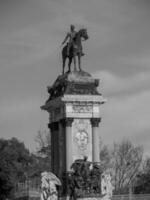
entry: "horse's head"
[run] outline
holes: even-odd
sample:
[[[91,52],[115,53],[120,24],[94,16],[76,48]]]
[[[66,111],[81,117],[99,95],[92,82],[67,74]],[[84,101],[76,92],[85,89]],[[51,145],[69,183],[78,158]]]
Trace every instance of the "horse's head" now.
[[[89,37],[87,31],[87,29],[83,28],[79,30],[80,36],[84,38],[86,41]]]

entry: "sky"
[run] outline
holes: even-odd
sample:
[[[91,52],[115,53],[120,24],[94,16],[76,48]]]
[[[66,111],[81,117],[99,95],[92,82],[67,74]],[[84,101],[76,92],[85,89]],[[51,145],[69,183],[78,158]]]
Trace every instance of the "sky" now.
[[[143,145],[145,154],[150,156],[150,108],[149,104],[150,100],[150,41],[149,37],[150,29],[150,0],[144,0],[61,0],[0,0],[0,137],[8,139],[8,138],[15,137],[24,142],[31,151],[35,151],[36,145],[35,140],[38,130],[42,131],[47,130],[48,118],[48,113],[41,111],[40,106],[44,104],[48,97],[46,87],[52,84],[61,73],[62,68],[61,61],[61,43],[69,29],[70,24],[75,24],[77,30],[83,27],[87,28],[89,39],[83,45],[84,53],[86,54],[82,60],[82,66],[83,70],[89,72],[96,78],[100,78],[100,83],[99,90],[107,100],[107,103],[101,106],[102,120],[100,127],[100,132],[101,138],[104,144],[112,145],[115,142],[119,142],[124,139],[129,139],[136,145]]]

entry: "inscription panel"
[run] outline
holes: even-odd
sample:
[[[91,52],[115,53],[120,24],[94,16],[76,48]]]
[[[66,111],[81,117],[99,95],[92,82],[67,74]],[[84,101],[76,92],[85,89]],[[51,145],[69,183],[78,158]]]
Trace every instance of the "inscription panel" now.
[[[83,113],[92,112],[92,105],[73,105],[72,108],[73,112],[78,113]]]

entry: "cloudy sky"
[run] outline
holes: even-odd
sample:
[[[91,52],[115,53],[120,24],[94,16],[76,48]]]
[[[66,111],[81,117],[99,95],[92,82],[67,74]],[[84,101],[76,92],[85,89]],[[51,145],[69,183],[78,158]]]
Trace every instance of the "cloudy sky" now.
[[[102,107],[102,116],[103,118],[100,129],[101,137],[105,144],[111,144],[115,141],[120,141],[124,138],[130,138],[134,144],[143,144],[146,156],[150,154],[150,105],[150,21],[150,0],[44,0],[0,0],[0,137],[7,138],[16,137],[25,142],[28,148],[35,151],[35,137],[38,130],[47,130],[48,114],[40,109],[48,97],[46,89],[46,86],[52,84],[61,72],[61,50],[60,45],[69,29],[69,25],[73,23],[77,28],[86,27],[90,37],[88,41],[83,44],[86,55],[83,59],[83,69],[101,80],[99,90],[108,101]]]

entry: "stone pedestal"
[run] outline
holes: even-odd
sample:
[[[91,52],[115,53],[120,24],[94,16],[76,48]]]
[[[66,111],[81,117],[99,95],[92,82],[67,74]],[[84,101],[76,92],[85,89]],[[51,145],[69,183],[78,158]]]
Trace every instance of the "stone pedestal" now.
[[[52,172],[56,174],[60,179],[63,172],[70,171],[70,167],[74,160],[81,159],[85,156],[87,156],[89,161],[99,162],[99,156],[100,152],[99,147],[99,138],[100,132],[99,127],[99,123],[101,119],[101,114],[100,107],[105,101],[101,94],[98,92],[97,88],[99,84],[99,80],[95,79],[89,74],[83,71],[81,72],[72,72],[59,76],[52,86],[53,87],[48,87],[49,98],[46,102],[44,106],[40,107],[44,110],[48,111],[49,115],[49,125],[51,136],[51,155],[52,159],[51,168]]]

